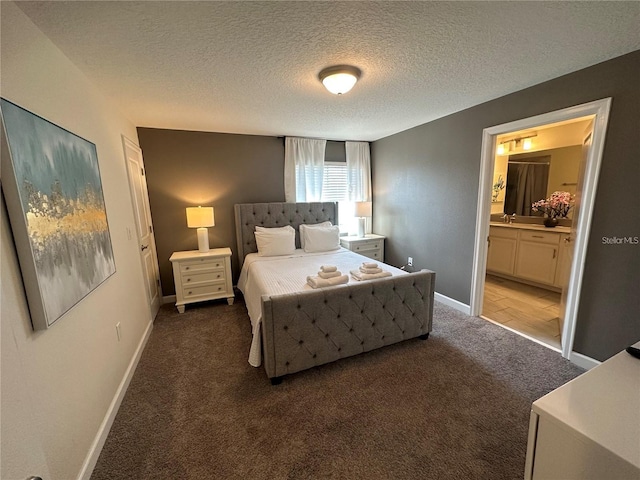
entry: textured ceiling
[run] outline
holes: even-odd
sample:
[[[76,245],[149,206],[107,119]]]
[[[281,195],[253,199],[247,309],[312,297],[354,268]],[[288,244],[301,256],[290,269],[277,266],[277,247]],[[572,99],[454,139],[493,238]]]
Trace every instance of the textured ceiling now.
[[[640,2],[295,2],[103,2],[54,2],[17,2],[20,8],[120,109],[136,126],[249,134],[305,136],[338,140],[374,140],[640,48]],[[353,64],[363,71],[361,79],[351,92],[340,97],[329,94],[316,77],[321,68],[336,64]]]

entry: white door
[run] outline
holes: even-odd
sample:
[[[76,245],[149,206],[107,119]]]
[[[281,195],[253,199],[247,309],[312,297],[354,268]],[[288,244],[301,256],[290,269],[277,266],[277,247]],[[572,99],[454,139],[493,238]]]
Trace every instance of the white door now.
[[[131,193],[134,205],[134,212],[137,230],[137,237],[144,274],[148,299],[152,317],[155,318],[161,304],[161,295],[155,242],[151,217],[142,151],[135,143],[123,136],[123,143]]]
[[[564,255],[563,262],[569,266],[569,272],[573,261],[573,240],[577,235],[577,220],[579,217],[581,203],[582,191],[584,184],[585,174],[589,152],[592,143],[593,129],[593,121],[589,123],[584,135],[582,147],[582,159],[579,171],[575,199],[575,203],[572,215],[573,218],[570,235],[562,240],[564,244],[561,246]],[[559,324],[563,349],[565,345],[565,336],[563,335],[567,302],[568,291],[568,287],[570,279],[568,274],[563,280],[561,297],[559,319]]]

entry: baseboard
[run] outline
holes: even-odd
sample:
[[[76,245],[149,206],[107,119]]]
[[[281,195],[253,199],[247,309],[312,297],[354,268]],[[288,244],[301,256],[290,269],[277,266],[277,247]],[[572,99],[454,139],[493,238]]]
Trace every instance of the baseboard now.
[[[603,362],[598,361],[587,356],[576,352],[572,351],[569,356],[569,360],[576,365],[587,370],[589,370],[601,364]]]
[[[164,304],[175,303],[176,301],[176,295],[170,295],[166,296],[163,296],[162,299],[162,303]]]
[[[150,321],[142,338],[119,386],[100,427],[81,469],[78,480],[89,480],[91,476],[115,418],[141,356],[152,330],[153,322]]]
[[[451,298],[436,292],[434,294],[434,299],[465,314],[470,316],[470,306]]]

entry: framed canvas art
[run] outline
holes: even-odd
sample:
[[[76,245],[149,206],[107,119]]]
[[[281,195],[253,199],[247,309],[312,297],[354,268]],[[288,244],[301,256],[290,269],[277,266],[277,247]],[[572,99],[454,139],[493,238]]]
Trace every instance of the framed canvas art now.
[[[115,272],[115,266],[103,195],[96,148],[94,144],[4,99],[0,99],[0,108],[2,116],[2,189],[7,207],[34,329],[45,329],[49,327]]]

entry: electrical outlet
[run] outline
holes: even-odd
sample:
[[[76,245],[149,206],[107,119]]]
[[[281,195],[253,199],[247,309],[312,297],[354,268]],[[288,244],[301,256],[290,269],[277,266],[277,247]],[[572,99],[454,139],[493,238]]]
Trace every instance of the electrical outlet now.
[[[121,339],[121,325],[119,321],[116,325],[116,330],[118,341],[122,340]]]
[[[407,265],[409,266],[413,266],[413,257],[408,257]]]

